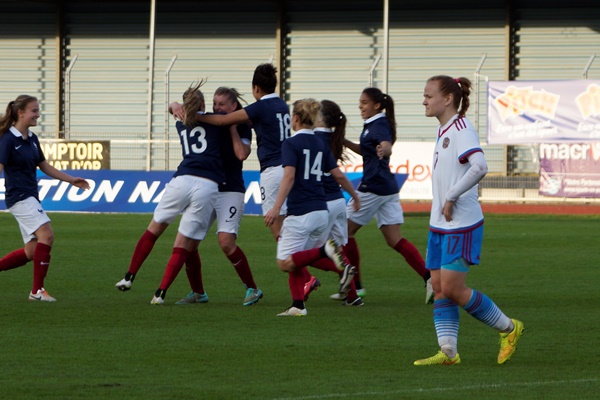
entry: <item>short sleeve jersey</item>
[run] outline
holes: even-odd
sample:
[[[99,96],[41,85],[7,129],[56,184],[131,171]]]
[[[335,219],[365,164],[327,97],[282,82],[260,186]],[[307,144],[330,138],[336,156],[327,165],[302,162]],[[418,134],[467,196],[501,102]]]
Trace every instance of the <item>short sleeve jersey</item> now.
[[[257,138],[257,154],[260,165],[260,170],[263,171],[267,168],[281,165],[281,146],[283,141],[290,137],[291,127],[291,121],[288,104],[274,93],[262,97],[259,101],[249,105],[244,108],[251,122]]]
[[[382,142],[387,141],[392,143],[392,132],[388,121],[384,113],[379,113],[365,121],[363,130],[360,136],[360,148],[362,153],[363,163],[363,177],[359,186],[358,190],[362,192],[369,192],[378,195],[384,196],[399,193],[399,187],[393,174],[391,173],[389,165],[390,161],[389,157],[384,157],[380,160],[377,154],[377,146]]]
[[[221,139],[224,135],[229,134],[228,128],[202,123],[192,127],[185,126],[181,121],[177,121],[176,126],[182,148],[183,159],[173,176],[188,175],[202,177],[213,181],[219,184],[225,183],[225,176],[221,154]]]
[[[337,166],[328,146],[315,136],[312,130],[301,129],[294,136],[283,142],[282,155],[283,167],[290,166],[295,167],[295,176],[294,183],[287,198],[288,215],[301,215],[320,210],[328,210],[323,185],[323,178],[324,172],[328,172]]]
[[[230,133],[226,133],[221,137],[222,145],[222,156],[225,175],[225,183],[219,185],[219,192],[236,192],[245,193],[245,186],[243,178],[243,162],[236,156],[234,151]],[[237,130],[241,140],[249,145],[251,142],[251,127],[247,124],[237,125]]]
[[[325,172],[322,178],[326,199],[326,201],[330,201],[339,199],[344,197],[339,184],[338,183],[329,172]],[[321,139],[329,149],[329,145],[333,131],[329,128],[315,128],[314,132],[317,137]]]
[[[5,202],[8,209],[16,203],[29,197],[34,197],[39,200],[38,195],[38,184],[36,174],[37,166],[45,160],[38,138],[33,132],[29,131],[27,140],[23,138],[21,134],[16,128],[12,127],[0,137],[0,163],[4,165],[5,187]]]
[[[432,183],[433,199],[430,220],[430,230],[439,233],[467,232],[483,224],[483,214],[478,199],[478,189],[476,185],[460,196],[453,207],[452,221],[447,222],[442,214],[442,209],[450,189],[466,174],[470,167],[468,160],[469,155],[482,151],[477,132],[467,118],[456,115],[444,126],[438,126],[438,132],[432,166]]]

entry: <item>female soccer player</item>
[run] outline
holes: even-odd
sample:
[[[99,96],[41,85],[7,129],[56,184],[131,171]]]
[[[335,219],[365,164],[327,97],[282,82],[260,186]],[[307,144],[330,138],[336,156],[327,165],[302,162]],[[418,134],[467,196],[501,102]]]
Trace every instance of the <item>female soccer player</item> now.
[[[277,70],[271,63],[257,65],[252,80],[252,91],[256,102],[241,109],[225,115],[198,115],[196,120],[217,125],[227,125],[251,122],[257,138],[257,154],[260,165],[260,179],[263,215],[272,208],[279,188],[279,184],[283,175],[283,169],[281,165],[281,143],[290,136],[290,117],[288,105],[275,92],[277,84]],[[281,210],[281,215],[269,226],[275,239],[278,240],[283,220],[286,213],[285,202]],[[174,115],[181,118],[180,111],[174,109]]]
[[[321,108],[320,117],[314,129],[315,135],[322,140],[330,149],[336,161],[343,163],[347,158],[344,152],[344,143],[347,120],[339,105],[329,100],[322,100],[320,104]],[[348,237],[346,202],[338,183],[331,175],[325,174],[322,178],[329,214],[327,232],[338,252],[342,253],[343,263],[350,264],[343,253],[343,246],[347,245]],[[357,293],[353,279],[347,293],[336,293],[331,298],[343,300],[343,305],[358,306],[365,305]],[[323,260],[322,264],[327,264],[331,260]]]
[[[209,228],[217,197],[219,184],[225,183],[225,176],[221,154],[221,138],[224,134],[221,128],[204,123],[197,123],[195,117],[198,112],[204,112],[205,108],[204,96],[199,89],[203,82],[187,89],[183,96],[184,120],[176,122],[183,153],[183,159],[165,191],[154,213],[154,221],[159,224],[170,224],[183,211],[174,245],[172,254],[167,264],[163,279],[150,304],[164,304],[166,292],[191,254],[195,253]],[[190,281],[193,295],[186,299],[188,303],[201,303],[208,301],[204,292],[198,292],[194,285],[198,282]]]
[[[243,178],[243,161],[250,155],[251,129],[248,124],[240,124],[236,126],[237,132],[233,131],[221,138],[222,142],[223,165],[226,178],[225,184],[219,184],[219,193],[210,225],[216,219],[219,244],[223,252],[232,264],[246,288],[246,294],[243,302],[244,306],[255,304],[263,297],[263,293],[256,285],[246,256],[242,249],[236,244],[237,237],[244,209],[244,202],[245,186]],[[234,88],[220,87],[215,90],[213,98],[213,112],[221,114],[227,114],[242,108],[241,101],[243,101],[238,91]],[[177,304],[185,304],[194,299],[196,294],[192,291],[183,299]],[[197,280],[196,269],[185,268],[191,281]]]
[[[0,172],[4,171],[6,193],[5,198],[6,206],[18,222],[25,246],[10,253],[0,260],[0,271],[10,270],[24,265],[33,259],[33,281],[32,290],[29,295],[29,300],[52,302],[57,301],[44,288],[44,282],[50,263],[50,254],[54,239],[54,235],[49,218],[42,208],[39,199],[36,171],[37,167],[47,175],[53,178],[70,183],[78,188],[89,189],[89,184],[85,179],[71,176],[58,170],[47,162],[43,153],[37,136],[29,128],[37,125],[37,120],[40,116],[40,107],[37,98],[29,95],[20,95],[15,100],[8,103],[5,114],[0,119]]]
[[[415,361],[413,365],[450,365],[459,364],[461,360],[457,350],[457,340],[459,325],[459,306],[475,318],[500,332],[500,350],[497,363],[502,364],[510,359],[524,330],[522,322],[509,318],[484,294],[466,286],[466,278],[471,266],[479,264],[483,233],[483,215],[478,199],[477,183],[487,174],[487,164],[480,145],[477,133],[465,114],[469,107],[470,81],[463,77],[455,79],[441,75],[428,78],[424,91],[425,116],[437,118],[439,122],[433,159],[432,170],[433,197],[427,255],[427,268],[431,271],[432,283],[435,296],[433,315],[440,351],[431,357]]]
[[[359,209],[360,201],[351,184],[338,167],[326,143],[316,137],[311,129],[319,116],[320,105],[315,99],[305,99],[294,102],[292,117],[292,128],[297,132],[294,136],[284,141],[282,148],[282,158],[284,173],[278,194],[273,206],[265,215],[265,223],[268,227],[276,221],[286,198],[288,202],[288,215],[284,221],[277,250],[277,260],[280,270],[289,273],[289,282],[293,305],[277,316],[306,316],[307,312],[304,306],[304,285],[306,281],[302,268],[326,256],[338,257],[334,249],[326,249],[328,214],[326,199],[322,181],[323,175],[329,172],[354,199],[354,207]],[[354,267],[346,265],[340,284],[340,291],[345,291],[354,273]]]
[[[404,221],[402,208],[399,202],[399,186],[390,170],[389,163],[393,145],[396,140],[396,125],[394,113],[394,102],[390,96],[373,87],[363,89],[359,102],[359,107],[361,115],[365,122],[360,138],[360,143],[354,143],[345,139],[345,145],[363,158],[363,177],[358,188],[359,195],[363,206],[358,212],[352,209],[352,199],[348,205],[348,243],[345,248],[346,254],[352,265],[356,266],[359,272],[355,279],[357,289],[360,295],[364,293],[360,280],[360,258],[355,236],[359,229],[366,224],[375,216],[378,226],[388,245],[403,256],[407,262],[423,279],[426,285],[426,305],[433,301],[433,293],[430,282],[430,273],[425,267],[425,263],[417,248],[410,242],[402,236],[400,227]]]

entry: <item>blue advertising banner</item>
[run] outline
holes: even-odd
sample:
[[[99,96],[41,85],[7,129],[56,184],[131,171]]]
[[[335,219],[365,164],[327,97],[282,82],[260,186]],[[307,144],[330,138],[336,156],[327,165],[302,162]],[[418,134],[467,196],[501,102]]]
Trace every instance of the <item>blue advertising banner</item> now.
[[[489,144],[569,143],[576,143],[600,141],[600,80],[567,80],[563,81],[489,81],[488,86],[488,125],[487,140]]]
[[[152,213],[162,196],[166,185],[172,177],[173,171],[158,172],[103,170],[66,170],[69,174],[85,178],[90,183],[90,190],[82,190],[67,183],[50,178],[38,170],[38,181],[39,197],[43,207],[47,211],[100,212],[131,213]],[[245,214],[262,215],[261,202],[261,194],[259,182],[260,175],[258,171],[244,171],[244,178],[246,186],[245,201]],[[0,174],[0,210],[6,210],[4,179]],[[359,183],[363,173],[346,173],[348,178],[356,187]],[[396,174],[396,179],[401,187],[408,175],[404,174]]]

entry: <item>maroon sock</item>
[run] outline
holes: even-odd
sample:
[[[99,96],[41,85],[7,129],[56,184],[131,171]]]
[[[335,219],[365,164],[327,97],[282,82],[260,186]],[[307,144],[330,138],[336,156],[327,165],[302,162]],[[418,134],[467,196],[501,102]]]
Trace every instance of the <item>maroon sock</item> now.
[[[308,270],[307,268],[302,268],[301,270],[303,273],[305,283],[307,283],[311,280],[312,276]]]
[[[195,252],[190,252],[188,257],[185,262],[186,268],[186,274],[192,291],[198,293],[204,293],[201,265],[201,261],[198,250],[194,251]]]
[[[300,251],[295,253],[291,255],[293,263],[299,268],[304,267],[319,259],[323,257],[321,252],[321,248],[314,248],[308,250]]]
[[[49,267],[51,256],[50,257],[51,246],[43,243],[38,242],[35,248],[34,253],[33,262],[34,266],[33,271],[33,280],[32,293],[35,293],[44,286],[44,281]]]
[[[24,265],[30,261],[27,257],[25,253],[25,248],[20,248],[8,254],[0,260],[0,271],[6,271],[12,269],[17,268]]]
[[[310,263],[310,266],[314,267],[321,270],[335,272],[337,275],[341,272],[337,267],[333,261],[327,257],[324,257]]]
[[[139,240],[135,248],[130,264],[128,272],[134,275],[138,272],[144,262],[152,250],[159,236],[157,236],[150,232],[151,231],[146,230]]]
[[[237,246],[233,253],[227,256],[230,261],[234,267],[238,275],[247,288],[252,288],[256,289],[257,287],[250,269],[248,261],[245,254],[239,246]]]
[[[293,301],[304,301],[304,289],[305,279],[303,269],[300,269],[289,272],[289,277],[288,281]]]
[[[425,277],[425,276],[428,271],[425,267],[425,262],[422,257],[417,248],[410,242],[403,237],[393,248],[398,252],[405,258],[407,262],[421,277]]]
[[[356,240],[353,236],[348,238],[348,243],[343,247],[343,251],[347,257],[351,265],[355,266],[357,269],[357,273],[354,278],[355,281],[360,288],[361,277],[360,270],[360,255]]]
[[[169,260],[166,267],[160,287],[161,290],[166,291],[174,281],[189,256],[190,252],[183,248],[175,247]]]

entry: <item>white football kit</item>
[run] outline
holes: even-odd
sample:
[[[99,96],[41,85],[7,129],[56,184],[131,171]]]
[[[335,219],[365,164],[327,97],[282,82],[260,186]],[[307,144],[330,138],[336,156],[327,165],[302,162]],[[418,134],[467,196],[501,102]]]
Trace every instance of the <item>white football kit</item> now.
[[[468,119],[457,114],[443,126],[438,127],[438,137],[434,152],[432,167],[432,176],[433,198],[430,222],[430,229],[435,232],[444,233],[467,231],[479,225],[483,219],[483,214],[478,199],[478,184],[474,185],[455,199],[449,199],[456,201],[453,210],[452,221],[446,221],[442,213],[442,208],[452,189],[471,168],[467,158],[472,154],[482,151],[477,132]]]

